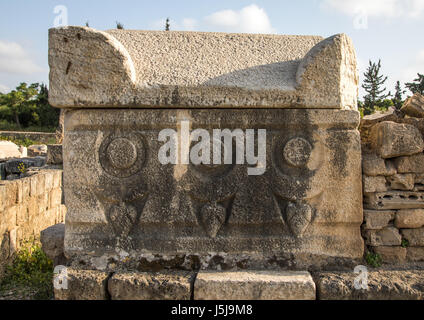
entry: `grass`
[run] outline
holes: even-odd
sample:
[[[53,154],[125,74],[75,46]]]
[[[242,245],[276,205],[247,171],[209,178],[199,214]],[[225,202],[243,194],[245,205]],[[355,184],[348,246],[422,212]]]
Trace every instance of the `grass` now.
[[[35,300],[49,300],[53,298],[53,263],[43,252],[39,243],[33,240],[26,241],[15,255],[12,265],[7,267],[5,275],[0,284],[0,296],[7,296],[11,294],[17,295],[23,298],[29,298]]]
[[[19,146],[28,147],[32,145],[49,144],[56,144],[56,139],[54,138],[49,138],[47,142],[47,143],[39,141],[32,140],[28,138],[20,139],[13,139],[6,137],[0,136],[0,140],[3,141],[9,141],[14,143]]]
[[[365,261],[366,259],[367,264],[375,268],[379,267],[381,266],[383,261],[382,260],[381,256],[377,253],[373,253],[368,251],[365,256]]]

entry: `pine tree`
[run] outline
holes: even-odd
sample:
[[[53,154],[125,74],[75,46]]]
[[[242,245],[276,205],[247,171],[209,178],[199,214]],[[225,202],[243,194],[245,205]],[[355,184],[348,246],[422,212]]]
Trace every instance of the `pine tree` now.
[[[379,60],[378,63],[373,63],[369,60],[369,66],[364,74],[365,78],[362,86],[367,93],[364,97],[364,115],[372,114],[376,106],[388,97],[391,94],[385,94],[386,88],[382,88],[387,78],[380,74],[381,64],[381,60]]]
[[[413,82],[409,83],[405,83],[405,85],[413,94],[418,93],[422,95],[424,95],[424,74],[417,73],[418,77],[419,78],[414,79]]]
[[[166,20],[165,27],[165,31],[170,31],[170,21],[168,17]]]
[[[116,22],[116,28],[121,30],[125,29],[124,28],[123,24],[117,21]]]
[[[399,110],[402,106],[403,102],[402,96],[405,92],[405,90],[402,90],[401,86],[400,81],[397,81],[395,87],[395,92],[394,96],[392,100],[395,107],[395,108]]]

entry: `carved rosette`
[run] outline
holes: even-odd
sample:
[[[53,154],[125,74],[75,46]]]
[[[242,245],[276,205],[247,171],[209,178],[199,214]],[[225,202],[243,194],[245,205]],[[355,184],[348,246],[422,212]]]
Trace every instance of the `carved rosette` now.
[[[315,218],[316,214],[316,208],[321,201],[323,192],[322,190],[310,190],[310,181],[313,177],[315,172],[321,165],[323,161],[323,147],[320,141],[313,141],[309,138],[300,136],[295,136],[285,140],[281,145],[281,139],[274,145],[274,161],[277,171],[284,177],[284,181],[289,181],[291,186],[297,187],[286,191],[287,186],[280,185],[280,190],[274,190],[274,196],[278,205],[283,221],[293,236],[297,238],[301,238]]]
[[[130,249],[134,247],[132,241],[131,233],[133,229],[138,223],[146,202],[148,194],[147,189],[140,181],[128,183],[126,179],[137,174],[143,168],[146,158],[146,152],[144,139],[140,134],[132,132],[122,132],[118,131],[105,137],[100,146],[99,151],[99,159],[102,169],[109,175],[105,178],[110,181],[107,186],[98,188],[95,191],[96,196],[105,209],[106,218],[112,229],[116,237],[116,247],[124,249]]]

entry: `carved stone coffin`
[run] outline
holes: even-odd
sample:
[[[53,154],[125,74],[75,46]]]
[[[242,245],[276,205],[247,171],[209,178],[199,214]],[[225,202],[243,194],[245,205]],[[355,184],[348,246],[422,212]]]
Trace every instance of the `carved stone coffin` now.
[[[357,79],[355,54],[349,38],[339,35],[323,40],[319,37],[175,32],[119,31],[100,32],[89,28],[68,27],[50,30],[50,102],[57,107],[66,108],[63,153],[65,200],[68,211],[66,220],[65,253],[70,259],[82,260],[96,268],[132,267],[142,270],[166,268],[302,268],[306,266],[322,266],[353,261],[363,256],[363,242],[360,231],[362,220],[361,154],[358,128],[360,115],[356,110]],[[266,130],[264,174],[248,175],[251,164],[162,164],[157,157],[164,142],[158,138],[162,129],[172,129],[180,135],[183,122],[189,123],[190,130],[205,129],[212,135],[214,129]],[[253,144],[258,151],[258,139]]]

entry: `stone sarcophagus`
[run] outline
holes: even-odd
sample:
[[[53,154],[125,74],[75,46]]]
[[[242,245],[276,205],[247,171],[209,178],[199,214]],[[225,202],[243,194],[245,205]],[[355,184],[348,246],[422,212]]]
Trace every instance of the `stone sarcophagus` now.
[[[356,103],[358,78],[355,53],[349,38],[343,34],[324,39],[320,37],[183,32],[161,32],[114,30],[104,32],[82,27],[50,29],[49,40],[50,87],[49,101],[54,106],[65,109],[65,134],[63,147],[65,200],[68,212],[66,219],[65,255],[73,261],[82,261],[93,268],[152,270],[164,268],[193,269],[290,269],[327,266],[355,261],[363,256],[363,241],[359,230],[362,220],[361,159]]]

